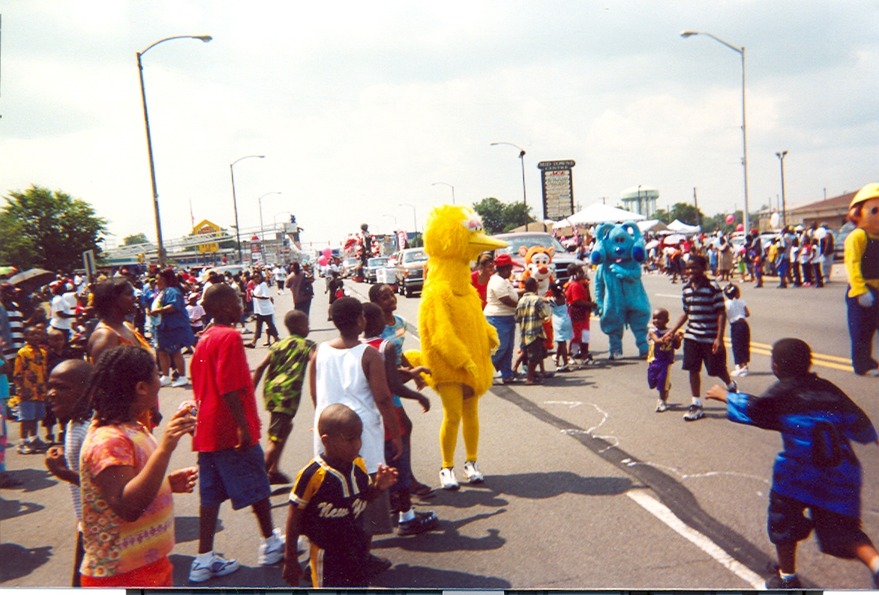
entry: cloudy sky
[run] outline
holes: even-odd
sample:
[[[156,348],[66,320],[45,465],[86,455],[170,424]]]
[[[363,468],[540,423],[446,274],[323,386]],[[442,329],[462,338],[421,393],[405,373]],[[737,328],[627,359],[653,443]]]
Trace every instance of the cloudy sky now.
[[[234,166],[240,224],[244,232],[260,227],[259,196],[266,227],[295,213],[307,240],[321,245],[338,241],[365,221],[375,233],[421,225],[432,206],[451,201],[470,204],[490,195],[511,203],[524,198],[518,150],[507,142],[524,149],[527,199],[537,217],[542,218],[539,161],[573,159],[574,199],[581,208],[603,199],[615,205],[622,191],[640,184],[660,190],[659,207],[692,200],[695,186],[701,209],[709,215],[743,207],[740,54],[703,35],[682,39],[680,32],[689,29],[711,33],[746,51],[750,211],[779,199],[781,170],[775,153],[784,149],[788,207],[832,197],[879,178],[879,1],[751,0],[730,1],[672,0],[411,1],[331,2],[181,0],[107,1],[7,0],[3,5],[0,50],[0,190],[3,194],[35,184],[63,191],[92,203],[118,241],[139,231],[156,238],[136,54],[162,38],[179,35],[212,35],[214,41],[174,40],[149,49],[143,61],[165,241],[190,232],[193,217],[229,227],[235,222],[229,164],[247,155],[265,155],[265,159],[244,159]]]

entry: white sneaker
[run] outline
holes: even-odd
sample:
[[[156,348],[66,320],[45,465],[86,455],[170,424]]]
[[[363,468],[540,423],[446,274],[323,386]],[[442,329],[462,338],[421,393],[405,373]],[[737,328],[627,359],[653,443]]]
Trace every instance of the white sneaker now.
[[[742,367],[741,366],[739,375],[740,377],[744,377],[748,376],[749,371],[747,365],[746,365]]]
[[[443,489],[455,491],[459,489],[459,485],[456,479],[453,468],[442,468],[439,474],[440,482]]]
[[[261,541],[258,552],[258,564],[264,566],[276,564],[284,558],[285,546],[285,536],[280,533],[280,529],[275,528],[271,536]]]
[[[657,412],[664,412],[668,410],[668,406],[666,402],[661,400],[658,400],[655,410]]]
[[[185,376],[181,376],[169,384],[172,387],[184,387],[188,385],[189,383],[186,377]]]
[[[470,483],[482,483],[484,480],[484,476],[478,469],[477,465],[475,461],[466,461],[464,465],[464,472]]]
[[[207,564],[200,564],[197,557],[192,563],[189,578],[190,582],[200,583],[209,580],[210,578],[224,576],[233,573],[239,568],[240,564],[235,559],[225,560],[221,555],[214,554]]]
[[[736,366],[734,370],[730,372],[730,376],[734,377],[738,377],[742,374],[742,370],[743,369],[738,366]]]
[[[171,386],[172,382],[171,379],[166,376],[162,375],[161,377],[160,375],[160,386],[162,387],[166,387]]]

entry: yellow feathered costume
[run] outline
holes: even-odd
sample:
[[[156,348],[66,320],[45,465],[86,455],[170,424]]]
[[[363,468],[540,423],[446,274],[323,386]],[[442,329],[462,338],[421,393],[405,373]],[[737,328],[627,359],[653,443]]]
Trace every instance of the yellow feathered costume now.
[[[478,399],[492,384],[494,371],[490,353],[499,345],[497,333],[483,315],[480,298],[471,283],[470,263],[483,251],[505,247],[506,243],[491,238],[483,232],[481,219],[472,209],[462,206],[444,205],[433,210],[428,219],[424,235],[425,248],[429,257],[427,274],[420,307],[419,328],[424,363],[431,371],[431,384],[441,397],[444,415],[440,433],[443,469],[453,468],[458,429],[462,422],[467,461],[476,462],[479,436]]]

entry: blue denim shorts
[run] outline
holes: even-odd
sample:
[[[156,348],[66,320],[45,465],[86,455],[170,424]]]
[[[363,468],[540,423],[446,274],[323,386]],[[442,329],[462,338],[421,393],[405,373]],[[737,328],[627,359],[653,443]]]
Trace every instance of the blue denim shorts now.
[[[18,421],[42,421],[46,416],[46,405],[44,401],[22,400],[19,404],[19,408]]]
[[[225,500],[231,500],[233,509],[237,510],[256,503],[271,496],[271,489],[265,468],[264,455],[261,447],[257,444],[244,451],[232,449],[212,452],[202,452],[198,454],[200,502],[202,506],[217,507]]]

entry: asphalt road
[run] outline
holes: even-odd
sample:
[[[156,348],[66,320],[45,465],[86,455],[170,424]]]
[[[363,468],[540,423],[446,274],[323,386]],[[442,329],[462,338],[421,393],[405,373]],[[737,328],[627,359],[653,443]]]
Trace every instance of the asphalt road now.
[[[481,399],[480,466],[487,480],[480,486],[463,485],[458,493],[439,491],[423,508],[434,510],[442,520],[438,531],[413,537],[386,536],[375,539],[374,550],[395,563],[374,585],[400,588],[682,590],[740,590],[760,587],[775,556],[765,532],[765,512],[773,459],[781,444],[777,434],[730,423],[719,404],[708,404],[706,419],[687,424],[680,418],[689,402],[686,374],[674,367],[671,412],[654,413],[655,393],[646,387],[645,364],[637,359],[631,334],[624,338],[625,359],[606,362],[607,341],[594,319],[592,348],[600,360],[596,367],[555,376],[542,386],[496,386]],[[744,296],[752,313],[752,373],[739,381],[741,389],[758,394],[772,382],[767,348],[781,336],[798,336],[810,343],[815,351],[815,370],[845,390],[875,421],[879,421],[879,380],[854,376],[848,365],[848,340],[843,299],[844,285],[839,279],[825,288],[774,289],[770,281],[764,289],[744,288]],[[0,491],[0,583],[5,587],[68,586],[76,528],[67,488],[47,474],[38,456],[24,456],[8,449],[6,466],[26,483],[22,489]],[[206,587],[283,587],[279,568],[257,566],[257,527],[251,512],[223,507],[215,547],[243,564],[237,573],[200,585]],[[799,548],[799,571],[808,589],[863,589],[871,585],[868,572],[858,563],[821,555],[812,537]],[[428,413],[407,404],[413,423],[413,466],[418,479],[436,485],[439,466],[438,430],[442,416],[437,396],[427,391],[435,407]],[[197,495],[176,496],[177,544],[173,553],[176,586],[187,587],[188,569],[197,547]],[[855,446],[864,468],[864,528],[874,539],[879,533],[879,448]],[[311,404],[305,399],[281,463],[291,475],[311,458]],[[643,279],[653,304],[669,308],[673,318],[680,313],[680,287],[663,277],[647,276]],[[335,335],[325,318],[326,298],[319,291],[312,309],[312,338],[320,342]],[[191,395],[188,390],[165,388],[160,395],[163,409],[169,412]],[[273,498],[275,525],[284,526],[288,488],[280,486]],[[417,330],[418,298],[400,298],[398,311]],[[184,439],[172,459],[172,468],[194,464],[195,456]],[[277,319],[291,306],[289,294],[276,297]],[[247,353],[254,367],[265,355],[264,347]],[[368,286],[349,282],[349,289],[365,299]],[[418,348],[417,335],[408,336],[405,348]],[[463,443],[458,446],[458,469],[463,463]]]

